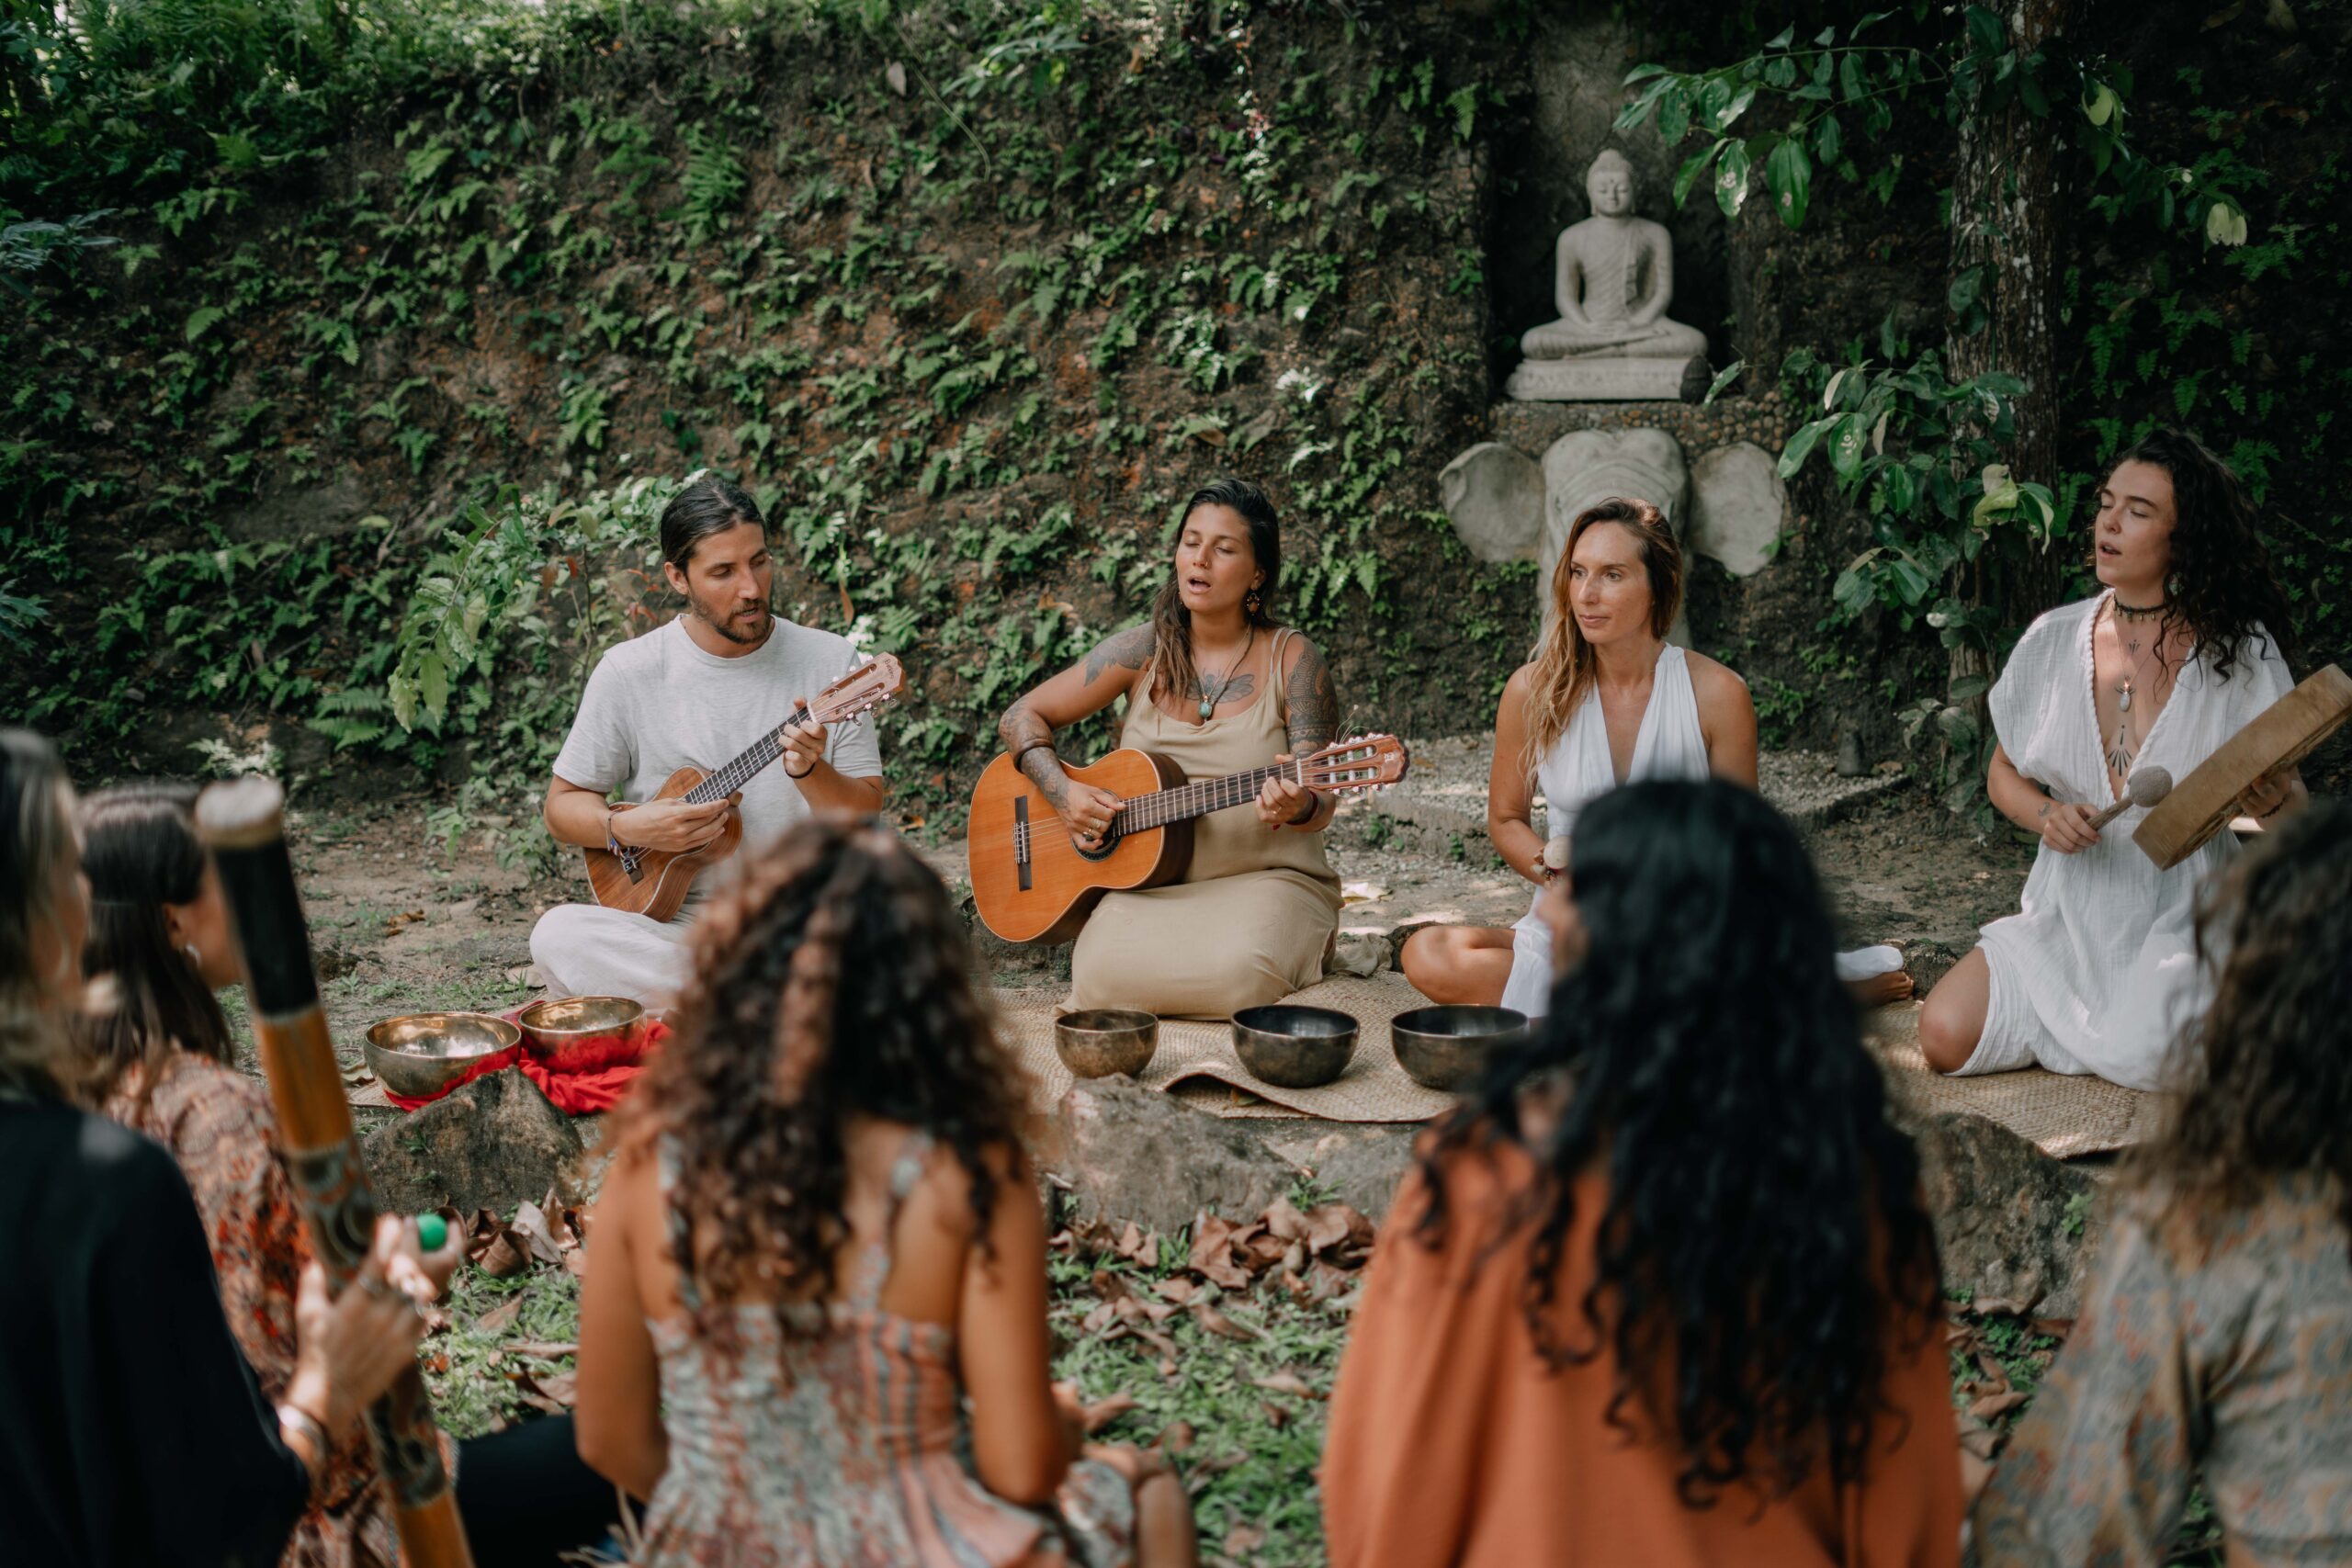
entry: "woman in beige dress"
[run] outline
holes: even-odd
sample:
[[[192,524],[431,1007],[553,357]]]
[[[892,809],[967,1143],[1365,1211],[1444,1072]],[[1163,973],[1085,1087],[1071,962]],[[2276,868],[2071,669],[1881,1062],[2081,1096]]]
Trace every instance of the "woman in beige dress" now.
[[[1307,638],[1273,624],[1267,605],[1280,577],[1280,526],[1266,495],[1243,480],[1225,479],[1199,490],[1188,502],[1173,545],[1171,570],[1147,623],[1108,637],[1085,658],[1018,699],[1001,720],[1000,735],[1020,768],[1047,795],[1080,848],[1094,849],[1119,803],[1114,794],[1070,779],[1054,750],[1054,733],[1126,699],[1119,744],[1165,756],[1193,779],[1224,776],[1315,751],[1333,739],[1340,705],[1323,657]],[[1330,798],[1279,778],[1264,784],[1252,813],[1232,808],[1198,818],[1185,879],[1159,888],[1106,895],[1083,927],[1072,954],[1074,1008],[1134,1008],[1170,1016],[1219,1017],[1275,999],[1319,980],[1338,925],[1339,883],[1326,858],[1321,836],[1334,811]]]

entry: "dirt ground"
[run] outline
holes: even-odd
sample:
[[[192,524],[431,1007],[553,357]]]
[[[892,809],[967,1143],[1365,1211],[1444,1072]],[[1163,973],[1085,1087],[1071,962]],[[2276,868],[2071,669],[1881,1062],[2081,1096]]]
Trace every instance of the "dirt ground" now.
[[[450,850],[425,829],[426,800],[405,799],[330,811],[297,811],[297,867],[310,915],[335,1041],[346,1063],[357,1063],[366,1027],[382,1018],[422,1010],[511,1008],[533,995],[528,934],[541,910],[586,895],[585,878],[569,870],[536,878],[466,841]],[[1972,944],[1977,926],[2016,908],[2032,850],[2005,838],[1981,842],[1917,788],[1905,785],[1862,804],[1808,835],[1850,942],[1892,942],[1903,946],[1924,989]],[[1376,933],[1430,918],[1506,925],[1526,909],[1528,889],[1493,856],[1482,835],[1402,825],[1352,802],[1332,831],[1332,858],[1348,889],[1342,929]],[[1066,976],[1066,950],[1017,950],[989,943],[982,949],[1002,987],[1051,989]],[[956,886],[963,884],[960,840],[924,842],[924,854]]]

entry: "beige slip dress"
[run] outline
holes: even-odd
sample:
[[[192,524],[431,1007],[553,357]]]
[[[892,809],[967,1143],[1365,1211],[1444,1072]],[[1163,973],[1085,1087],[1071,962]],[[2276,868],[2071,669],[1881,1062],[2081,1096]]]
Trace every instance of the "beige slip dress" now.
[[[1319,981],[1335,935],[1340,901],[1339,879],[1327,860],[1322,833],[1268,829],[1255,814],[1254,801],[1193,818],[1193,853],[1183,881],[1153,889],[1106,894],[1080,932],[1072,953],[1072,1008],[1131,1008],[1173,1017],[1223,1018],[1242,1008],[1268,1003]],[[1265,766],[1289,749],[1282,660],[1292,632],[1284,628],[1274,638],[1268,686],[1248,707],[1195,725],[1165,715],[1139,684],[1131,694],[1119,744],[1169,757],[1194,782]]]

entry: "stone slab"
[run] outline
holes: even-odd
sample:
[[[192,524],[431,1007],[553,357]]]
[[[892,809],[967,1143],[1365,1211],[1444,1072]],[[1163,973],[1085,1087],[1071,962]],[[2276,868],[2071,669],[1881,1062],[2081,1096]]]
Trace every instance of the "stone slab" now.
[[[1453,459],[1440,474],[1441,502],[1461,540],[1479,560],[1491,563],[1534,558],[1544,522],[1544,479],[1541,465],[1528,455],[1502,443],[1486,442],[1472,446]]]
[[[1718,561],[1736,577],[1747,577],[1762,570],[1773,558],[1785,519],[1787,491],[1772,457],[1754,443],[1742,442],[1702,453],[1690,466],[1690,508],[1684,538],[1690,548]]]
[[[1510,398],[1523,401],[1615,401],[1680,400],[1684,371],[1689,356],[1674,358],[1594,357],[1559,360],[1523,360],[1511,375],[1504,389]]]

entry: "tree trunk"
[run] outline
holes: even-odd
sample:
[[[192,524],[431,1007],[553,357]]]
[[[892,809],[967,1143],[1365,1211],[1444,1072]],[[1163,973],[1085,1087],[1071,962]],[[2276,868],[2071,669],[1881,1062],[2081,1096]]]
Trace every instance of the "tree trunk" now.
[[[2003,454],[2015,478],[2057,487],[2059,446],[2055,355],[2052,330],[2060,203],[2057,125],[2013,103],[1998,114],[1962,120],[1951,199],[1951,276],[1981,265],[1985,271],[1979,298],[1988,317],[1980,332],[1949,339],[1948,360],[1953,380],[2001,369],[2023,378],[2027,389],[2016,404],[2017,436]],[[2005,619],[2020,624],[2056,603],[2065,558],[2063,546],[1962,569],[1961,595],[1973,605],[1989,598],[2005,607]],[[2070,17],[2075,0],[2006,0],[2001,13],[2021,48],[2028,52],[2054,38]],[[1965,641],[1951,650],[1951,681],[1990,680],[1994,667],[1988,651]],[[1968,705],[1981,725],[1986,722],[1981,695]]]

